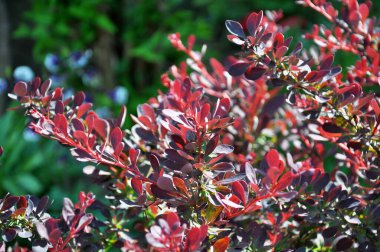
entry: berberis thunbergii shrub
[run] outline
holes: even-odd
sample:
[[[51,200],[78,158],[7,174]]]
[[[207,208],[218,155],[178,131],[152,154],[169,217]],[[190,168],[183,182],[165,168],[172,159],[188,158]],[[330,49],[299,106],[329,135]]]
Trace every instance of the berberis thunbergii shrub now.
[[[310,7],[322,14],[331,22],[330,28],[316,25],[306,38],[314,40],[318,46],[311,56],[302,48],[302,44],[284,36],[276,21],[282,14],[274,12],[251,13],[244,24],[230,20],[226,21],[229,40],[241,47],[242,52],[239,57],[229,57],[225,64],[210,58],[209,67],[203,63],[204,49],[200,52],[193,50],[194,37],[189,37],[186,44],[182,42],[179,34],[171,34],[169,38],[174,47],[188,55],[186,62],[172,68],[161,77],[166,91],[138,107],[138,115],[131,115],[136,124],[129,130],[121,129],[127,112],[124,106],[116,119],[102,119],[91,109],[92,105],[85,102],[85,95],[82,91],[71,97],[63,97],[60,86],[50,91],[50,80],[42,81],[38,78],[29,83],[17,82],[10,97],[18,101],[30,120],[29,127],[38,134],[57,141],[66,146],[79,161],[92,162],[96,166],[86,166],[83,171],[106,191],[107,199],[95,199],[95,194],[79,192],[78,204],[65,199],[61,217],[54,218],[46,214],[49,197],[38,198],[31,196],[6,196],[0,200],[0,226],[2,234],[0,250],[4,251],[9,246],[26,252],[11,240],[27,239],[34,251],[95,251],[119,248],[124,251],[343,251],[379,251],[380,202],[379,197],[380,111],[378,94],[372,92],[380,83],[379,59],[380,39],[379,21],[369,16],[371,1],[341,0],[339,12],[331,3],[321,0],[300,0],[300,4]],[[337,50],[355,54],[358,62],[344,71],[333,60]],[[336,162],[326,162],[327,158],[333,158]]]

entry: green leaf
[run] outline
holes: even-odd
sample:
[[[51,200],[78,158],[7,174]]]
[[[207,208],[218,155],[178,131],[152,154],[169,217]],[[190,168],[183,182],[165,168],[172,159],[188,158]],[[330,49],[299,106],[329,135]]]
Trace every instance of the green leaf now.
[[[98,27],[104,29],[104,30],[109,32],[113,34],[114,33],[116,32],[116,27],[108,17],[104,15],[99,15],[101,16],[96,17],[96,23]]]
[[[26,173],[22,174],[20,174],[16,179],[16,183],[28,193],[35,194],[37,194],[41,192],[42,188],[42,186],[40,182],[37,178],[30,174]]]

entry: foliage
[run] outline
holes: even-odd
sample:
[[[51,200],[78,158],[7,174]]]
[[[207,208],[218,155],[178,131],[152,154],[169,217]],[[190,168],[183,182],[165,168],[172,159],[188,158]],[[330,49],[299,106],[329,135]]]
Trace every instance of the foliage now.
[[[2,238],[6,243],[18,236],[29,240],[42,251],[58,251],[74,249],[89,250],[120,248],[125,251],[215,251],[238,250],[252,251],[273,250],[297,251],[333,249],[339,251],[354,249],[361,251],[374,251],[380,247],[378,233],[380,223],[379,186],[379,137],[380,109],[377,96],[368,92],[366,88],[379,84],[379,44],[380,34],[375,18],[369,17],[370,1],[360,4],[354,0],[344,0],[339,11],[330,2],[303,0],[298,2],[324,15],[331,23],[331,28],[319,27],[305,37],[315,41],[320,48],[307,60],[307,53],[299,41],[290,49],[292,38],[285,38],[277,21],[280,16],[279,12],[252,12],[243,24],[227,19],[228,39],[243,48],[239,58],[229,57],[225,66],[212,57],[209,68],[203,63],[204,47],[200,52],[193,50],[195,38],[191,35],[184,44],[179,34],[170,34],[169,39],[174,47],[188,56],[186,62],[172,68],[160,78],[167,90],[138,107],[137,116],[131,115],[135,125],[129,130],[121,130],[127,114],[124,106],[116,119],[102,119],[91,109],[92,104],[85,102],[85,94],[81,91],[74,96],[64,97],[60,86],[50,92],[51,80],[42,81],[38,78],[30,82],[17,82],[10,97],[19,101],[30,120],[29,127],[38,134],[57,141],[69,148],[78,161],[92,162],[98,166],[86,166],[83,171],[107,192],[107,203],[95,199],[92,194],[79,193],[79,202],[75,205],[65,199],[62,216],[56,219],[45,215],[48,199],[37,200],[30,196],[5,196],[0,202]],[[334,54],[338,49],[357,54],[358,63],[348,68],[346,76],[341,73],[341,67],[333,65]],[[329,156],[336,158],[332,168],[326,164]]]

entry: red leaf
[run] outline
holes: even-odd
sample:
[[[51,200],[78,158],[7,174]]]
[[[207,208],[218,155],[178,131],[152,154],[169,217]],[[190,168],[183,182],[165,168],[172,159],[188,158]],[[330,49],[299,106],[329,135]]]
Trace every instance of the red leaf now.
[[[105,140],[108,139],[110,131],[110,127],[109,122],[103,119],[96,118],[94,121],[94,128],[99,135]]]
[[[227,236],[228,237],[221,238],[216,241],[213,246],[214,251],[217,252],[225,252],[227,250],[229,243],[229,237]]]
[[[71,123],[74,129],[76,130],[85,131],[85,128],[81,120],[77,119],[78,118],[73,118],[71,121]]]
[[[188,46],[188,50],[192,50],[192,48],[195,42],[195,37],[194,35],[190,35],[188,38],[187,42]]]
[[[325,137],[339,137],[345,132],[343,128],[340,127],[333,123],[328,122],[323,125],[322,124],[321,131],[321,135]]]
[[[120,114],[119,115],[115,123],[115,126],[117,126],[121,128],[123,125],[126,117],[126,113],[127,111],[126,106],[123,105],[121,108]]]
[[[214,113],[214,117],[218,116],[222,117],[226,115],[230,109],[231,103],[229,98],[223,98],[219,100],[218,99],[216,106],[215,112]]]
[[[19,200],[17,204],[17,208],[26,208],[28,204],[27,200],[25,196],[20,196]]]
[[[138,116],[145,115],[152,121],[150,122],[154,122],[156,119],[155,113],[153,108],[148,104],[143,104],[139,106],[138,105],[137,111],[138,109]]]
[[[143,187],[142,182],[141,180],[136,178],[132,178],[131,181],[131,186],[133,189],[138,195],[142,195],[143,191]]]
[[[91,109],[92,105],[91,103],[85,103],[81,105],[80,105],[77,110],[77,118],[81,118],[87,111]]]
[[[188,191],[185,183],[182,179],[177,177],[173,177],[173,181],[176,188],[180,190],[183,194],[188,195]]]
[[[132,166],[136,166],[136,164],[140,154],[140,150],[137,149],[137,150],[133,148],[132,147],[129,151],[129,158],[132,164]]]
[[[361,21],[364,23],[367,18],[369,14],[369,9],[367,5],[368,4],[363,3],[359,5],[359,12],[361,16]]]
[[[237,196],[243,203],[243,205],[246,205],[246,193],[243,186],[242,185],[239,181],[236,181],[232,183],[232,190],[233,194]]]
[[[292,183],[293,176],[291,171],[289,171],[283,175],[280,179],[276,185],[275,190],[277,191],[281,191],[285,189],[287,187]]]
[[[83,131],[77,130],[78,131],[74,131],[73,134],[74,138],[78,140],[81,144],[82,146],[87,147],[88,145],[88,138],[87,136]]]
[[[86,118],[85,121],[87,126],[88,134],[89,135],[91,134],[94,126],[94,123],[96,116],[97,118],[96,114],[90,112]]]
[[[125,144],[122,142],[120,142],[116,147],[115,149],[114,147],[114,154],[115,156],[119,157],[122,152],[124,149]]]
[[[116,148],[122,140],[123,138],[123,134],[120,128],[119,127],[115,127],[117,128],[114,128],[111,132],[110,138],[111,142],[113,148],[116,149]]]
[[[221,202],[225,204],[226,206],[231,207],[235,209],[240,208],[244,208],[243,206],[236,203],[235,201],[240,201],[237,196],[232,195],[228,200],[227,198],[221,199]]]
[[[62,89],[58,87],[58,88],[55,89],[52,96],[52,100],[57,100],[62,99]]]
[[[203,105],[201,110],[200,117],[199,123],[200,122],[205,121],[206,117],[207,119],[210,112],[210,104],[207,103]]]
[[[57,114],[54,118],[54,122],[56,129],[58,129],[60,133],[64,134],[66,137],[68,134],[68,124],[67,120],[65,116],[61,114]]]
[[[281,33],[277,33],[274,39],[273,46],[273,48],[277,49],[278,48],[284,45],[284,35]]]
[[[278,152],[274,149],[272,149],[266,154],[265,159],[266,161],[269,166],[278,166],[280,161]]]
[[[327,57],[326,55],[322,61],[321,61],[320,65],[320,69],[330,69],[332,65],[334,60],[334,56],[332,55],[327,55]]]
[[[189,230],[189,231],[186,235],[186,240],[185,251],[196,251],[201,245],[202,241],[206,238],[207,234],[208,227],[207,225],[203,225],[198,228],[199,227],[194,227]]]
[[[280,169],[276,166],[270,166],[268,170],[267,169],[267,174],[266,179],[267,177],[270,181],[272,185],[273,184],[277,181],[278,177],[282,174],[281,173]]]
[[[286,46],[282,46],[280,47],[276,50],[276,51],[275,55],[276,59],[280,59],[281,58],[285,55],[288,50],[288,47]]]

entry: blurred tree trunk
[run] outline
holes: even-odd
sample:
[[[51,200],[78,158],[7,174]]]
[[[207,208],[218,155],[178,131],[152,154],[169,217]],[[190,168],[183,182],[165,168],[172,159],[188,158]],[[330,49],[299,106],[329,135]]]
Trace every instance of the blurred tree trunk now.
[[[115,80],[114,69],[116,58],[114,47],[114,36],[106,31],[102,31],[99,33],[99,37],[94,46],[94,58],[98,69],[99,69],[101,76],[103,76],[103,81],[102,85],[107,89],[109,89],[115,86]]]
[[[4,78],[6,73],[5,72],[7,67],[10,67],[11,63],[10,53],[9,32],[9,26],[10,26],[5,3],[5,0],[0,0],[0,78]],[[0,94],[0,114],[2,114],[4,110],[5,99],[7,94],[6,90],[3,94]]]
[[[115,36],[109,32],[104,30],[99,30],[99,34],[97,40],[94,45],[94,58],[97,68],[98,68],[103,79],[102,87],[108,90],[114,87],[116,83],[115,72],[115,67],[117,59],[115,48]],[[99,11],[105,13],[109,12],[107,5],[102,5]]]

